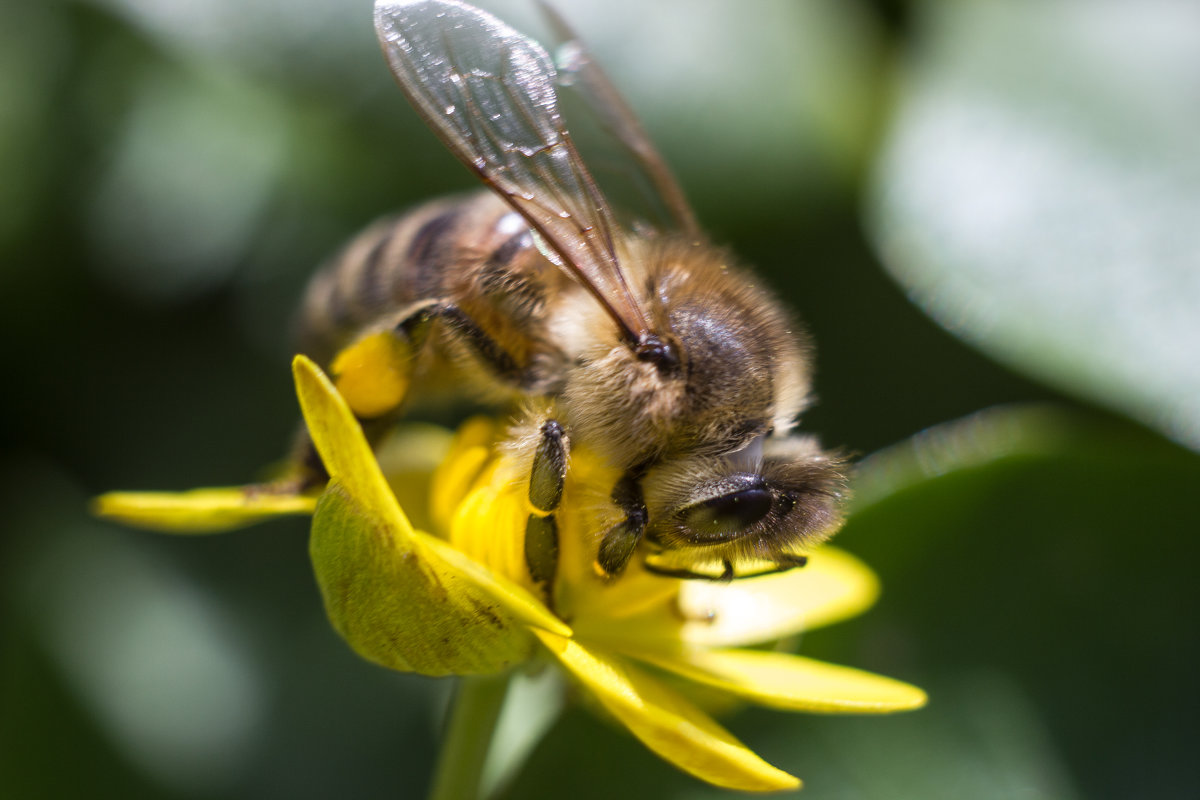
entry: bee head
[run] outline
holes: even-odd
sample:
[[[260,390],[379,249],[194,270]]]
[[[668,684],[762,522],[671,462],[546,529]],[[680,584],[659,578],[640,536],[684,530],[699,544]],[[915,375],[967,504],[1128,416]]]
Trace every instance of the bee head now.
[[[642,482],[650,524],[646,536],[650,542],[664,549],[701,548],[713,556],[735,560],[750,558],[770,560],[782,553],[819,542],[835,531],[840,518],[838,509],[846,488],[841,460],[822,451],[811,437],[791,437],[776,441],[762,436],[743,449],[720,457],[694,457],[665,462],[649,470]]]

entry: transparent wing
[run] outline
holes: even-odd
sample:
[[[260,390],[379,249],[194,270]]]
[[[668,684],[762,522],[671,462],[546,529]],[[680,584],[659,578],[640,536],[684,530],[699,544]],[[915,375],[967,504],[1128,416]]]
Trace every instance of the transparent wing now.
[[[377,0],[375,15],[377,33],[393,73],[409,100],[454,154],[526,219],[544,246],[542,251],[597,298],[631,342],[642,342],[653,334],[621,271],[614,244],[615,224],[611,210],[579,156],[560,117],[555,90],[556,70],[544,48],[485,12],[455,0]]]
[[[539,5],[559,43],[556,53],[560,84],[577,93],[603,130],[619,144],[627,156],[626,160],[639,173],[631,180],[635,186],[646,187],[649,201],[658,209],[665,212],[671,225],[695,237],[701,234],[695,214],[668,165],[646,133],[637,117],[583,42],[560,14],[546,0],[539,0]]]

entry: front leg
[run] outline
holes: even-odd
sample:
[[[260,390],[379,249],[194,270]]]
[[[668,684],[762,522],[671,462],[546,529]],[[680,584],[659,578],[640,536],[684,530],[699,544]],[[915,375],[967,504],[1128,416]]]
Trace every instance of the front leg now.
[[[556,573],[558,560],[558,530],[554,513],[561,503],[567,467],[567,439],[560,423],[552,419],[544,422],[540,430],[540,438],[532,463],[528,493],[528,499],[534,510],[527,519],[524,544],[524,552],[527,566],[532,579],[549,593]]]
[[[616,484],[612,493],[613,502],[625,513],[625,519],[606,532],[601,541],[596,563],[597,570],[604,577],[614,576],[623,571],[644,536],[648,522],[648,514],[640,485],[636,478],[628,474]]]
[[[701,580],[726,583],[733,581],[780,573],[803,567],[807,564],[807,556],[789,553],[780,553],[772,559],[770,565],[744,572],[738,572],[733,561],[727,558],[720,560],[720,568],[707,569],[670,566],[660,563],[658,559],[648,557],[644,564],[647,571],[659,576],[690,580]]]

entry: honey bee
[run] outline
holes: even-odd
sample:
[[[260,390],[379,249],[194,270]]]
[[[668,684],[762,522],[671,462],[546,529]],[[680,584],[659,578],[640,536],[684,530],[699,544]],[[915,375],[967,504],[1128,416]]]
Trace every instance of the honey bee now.
[[[639,552],[647,570],[678,577],[728,580],[801,566],[804,550],[836,530],[845,480],[841,460],[792,428],[809,399],[811,347],[773,296],[702,235],[679,187],[625,102],[561,19],[546,10],[566,43],[559,68],[541,45],[483,11],[456,0],[379,0],[374,14],[377,32],[393,76],[425,122],[489,191],[435,202],[369,227],[312,280],[302,309],[302,349],[324,365],[367,431],[389,426],[414,395],[433,397],[437,386],[479,390],[518,409],[508,445],[528,467],[527,566],[536,583],[553,582],[558,548],[556,518],[573,447],[585,447],[621,476],[610,493],[619,522],[597,533],[595,568],[602,577],[618,576]],[[625,147],[671,217],[660,229],[621,222],[594,180],[560,115],[558,88],[566,75],[613,139]]]

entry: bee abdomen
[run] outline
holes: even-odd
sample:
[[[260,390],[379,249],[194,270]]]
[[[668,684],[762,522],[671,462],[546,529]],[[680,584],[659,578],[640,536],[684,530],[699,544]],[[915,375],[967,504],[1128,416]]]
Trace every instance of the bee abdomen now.
[[[299,349],[325,365],[339,349],[358,334],[378,323],[381,319],[413,303],[425,299],[442,299],[452,292],[452,282],[478,250],[472,231],[490,231],[507,210],[490,196],[478,195],[429,203],[403,214],[380,219],[348,243],[312,280],[305,295],[298,326]]]

